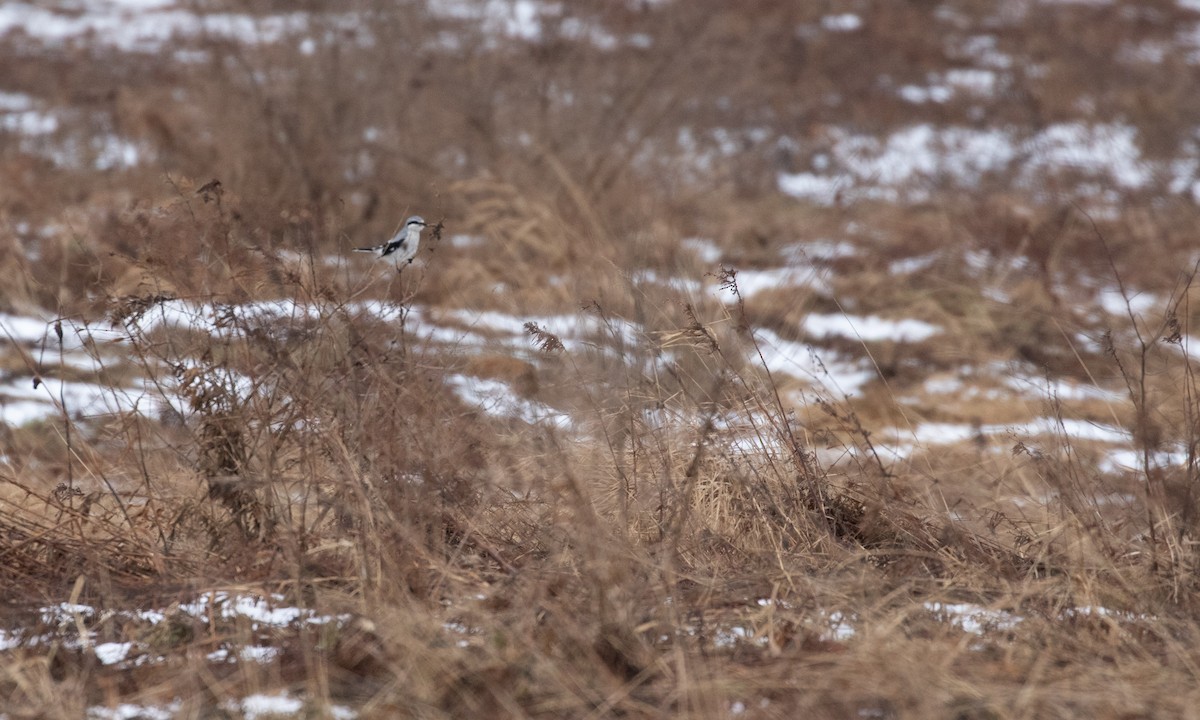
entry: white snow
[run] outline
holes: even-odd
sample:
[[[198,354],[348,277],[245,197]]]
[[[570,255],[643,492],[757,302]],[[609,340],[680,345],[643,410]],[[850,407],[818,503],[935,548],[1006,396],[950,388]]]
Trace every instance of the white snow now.
[[[821,20],[821,26],[826,30],[832,32],[851,32],[860,29],[863,25],[862,19],[857,15],[849,13],[824,16]]]
[[[773,373],[786,373],[794,377],[812,382],[837,397],[857,395],[864,385],[876,377],[876,372],[861,362],[848,362],[840,359],[833,353],[824,352],[819,354],[809,345],[784,339],[768,329],[756,329],[754,333],[767,368]],[[750,360],[757,365],[758,359],[751,349]]]
[[[682,245],[696,255],[700,262],[706,265],[713,265],[720,261],[723,254],[722,250],[710,239],[692,237],[694,238],[686,238],[681,241]]]
[[[568,351],[576,351],[602,344],[614,344],[632,347],[636,345],[643,336],[641,328],[636,324],[618,317],[601,318],[594,314],[583,312],[572,314],[543,316],[533,315],[517,315],[496,311],[451,310],[442,314],[443,318],[452,319],[472,329],[476,329],[508,336],[507,341],[514,346],[531,347],[529,336],[524,325],[529,322],[536,323],[539,327],[558,336]]]
[[[1146,317],[1149,312],[1161,302],[1160,298],[1154,293],[1125,289],[1128,296],[1128,306],[1124,295],[1118,287],[1108,287],[1097,291],[1097,300],[1103,310],[1111,315],[1127,318],[1130,311],[1136,316]]]
[[[1031,398],[1044,399],[1053,398],[1070,401],[1097,400],[1105,402],[1119,403],[1127,398],[1124,392],[1081,383],[1069,379],[1049,378],[1015,370],[1000,375],[1003,384]]]
[[[175,702],[165,707],[160,707],[125,703],[121,703],[113,707],[92,706],[87,709],[86,720],[171,720],[177,717],[180,709],[179,703]]]
[[[856,634],[856,630],[851,620],[845,613],[839,611],[835,611],[828,614],[827,619],[827,638],[837,641],[847,641],[853,638]]]
[[[897,94],[901,99],[914,104],[936,103],[943,104],[952,99],[959,90],[983,98],[994,96],[1001,81],[995,70],[980,68],[960,68],[949,70],[943,74],[931,73],[927,76],[926,84],[920,85],[907,84],[897,88]]]
[[[5,651],[14,649],[20,646],[22,642],[21,631],[10,631],[0,627],[0,651]]]
[[[900,259],[891,262],[888,266],[889,273],[893,275],[906,275],[916,273],[930,268],[941,256],[939,252],[933,252],[922,255]]]
[[[1091,173],[1130,189],[1143,187],[1151,181],[1152,175],[1147,163],[1143,161],[1137,143],[1137,130],[1131,126],[1112,123],[1091,126],[1077,122],[1053,124],[1024,145],[1022,154],[1025,158],[1024,173],[1044,172],[1063,167]]]
[[[1008,54],[998,50],[998,40],[996,36],[985,34],[981,35],[974,35],[966,38],[958,49],[963,55],[973,60],[978,66],[1003,70],[1013,67],[1014,63],[1013,58]]]
[[[703,291],[704,285],[700,280],[683,276],[679,274],[672,275],[668,274],[662,274],[652,268],[644,268],[631,273],[630,278],[635,287],[645,284],[652,284],[665,286],[676,290],[688,296],[697,296]]]
[[[947,71],[944,77],[946,84],[952,87],[964,90],[973,94],[986,97],[994,95],[1000,82],[999,76],[994,70],[973,68],[961,68]]]
[[[1023,621],[1023,617],[1003,610],[992,609],[969,603],[953,603],[925,602],[924,608],[932,613],[940,620],[961,628],[966,633],[981,635],[990,630],[1002,631],[1012,629]]]
[[[32,389],[32,379],[23,376],[18,383],[0,387],[0,415],[5,423],[17,426],[66,412],[73,418],[100,416],[132,411],[145,399],[145,393],[135,389],[113,388],[91,383],[75,382],[64,382],[54,379],[47,379],[36,389]]]
[[[448,239],[451,246],[460,249],[470,249],[483,247],[487,242],[485,237],[477,235],[457,234],[453,234]]]
[[[32,109],[34,105],[34,99],[29,95],[22,93],[16,93],[4,91],[0,91],[0,112],[10,113],[27,111]]]
[[[283,603],[278,596],[267,597],[247,595],[232,595],[222,591],[210,595],[200,595],[195,600],[178,605],[180,611],[196,617],[205,618],[216,607],[221,618],[245,617],[253,621],[252,627],[259,625],[278,627],[285,627],[301,619],[310,619],[313,613]]]
[[[935,85],[921,86],[908,84],[898,88],[897,93],[901,99],[914,104],[922,104],[931,102],[940,104],[948,102],[954,95],[953,89],[947,85]]]
[[[1154,166],[1142,158],[1137,142],[1137,130],[1131,126],[1115,123],[1089,125],[1081,122],[1065,122],[1052,125],[1032,137],[1020,138],[1014,131],[998,127],[981,129],[924,123],[908,126],[883,137],[853,134],[838,128],[830,129],[829,167],[807,172],[778,174],[777,181],[781,192],[823,204],[832,204],[840,192],[842,196],[920,201],[930,197],[926,183],[947,180],[966,188],[975,187],[985,175],[1017,167],[1021,184],[1036,189],[1051,175],[1067,169],[1128,189],[1144,188],[1153,178]],[[948,76],[948,84],[987,95],[998,81],[989,70],[960,71]],[[919,88],[901,90],[908,100],[916,101],[928,98]]]
[[[22,2],[0,4],[0,36],[17,31],[49,45],[59,45],[79,39],[129,52],[158,52],[175,36],[206,36],[232,40],[246,44],[275,42],[306,30],[309,23],[309,15],[299,12],[261,17],[233,14],[199,14],[174,7],[174,2],[120,0],[116,2],[88,2],[81,13],[60,13],[45,7]]]
[[[736,278],[738,290],[744,298],[750,298],[764,291],[788,288],[807,288],[811,290],[817,289],[817,282],[818,278],[811,268],[780,267],[768,269],[739,269]]]
[[[5,112],[0,115],[0,131],[8,132],[26,136],[48,135],[55,132],[59,126],[58,119],[52,115],[32,110],[13,112]]]
[[[845,241],[836,241],[825,239],[818,239],[801,243],[792,244],[781,248],[780,254],[788,263],[799,263],[814,260],[829,261],[857,256],[860,250],[852,243]]]
[[[1103,472],[1118,473],[1134,471],[1139,472],[1146,470],[1144,464],[1147,458],[1141,451],[1133,448],[1119,448],[1108,451],[1099,466]],[[1177,467],[1187,463],[1188,455],[1185,448],[1178,448],[1170,450],[1162,450],[1150,452],[1147,459],[1153,468]]]
[[[872,316],[859,316],[844,314],[823,314],[813,313],[806,316],[802,324],[806,333],[817,338],[842,337],[868,342],[919,342],[942,332],[941,328],[925,322],[913,319],[890,320]]]
[[[122,661],[127,657],[133,646],[132,642],[109,642],[98,644],[94,650],[97,658],[103,665],[111,665]]]
[[[542,38],[542,19],[544,15],[561,15],[562,9],[558,3],[543,3],[532,0],[431,0],[428,4],[429,10],[445,17],[478,22],[486,33],[534,42]]]
[[[445,381],[467,403],[478,407],[493,416],[516,418],[532,424],[547,424],[560,428],[568,428],[572,422],[569,416],[544,404],[524,399],[517,395],[506,383],[496,380],[463,375],[447,375]]]
[[[781,192],[794,197],[808,199],[822,205],[834,205],[839,197],[839,193],[854,186],[854,179],[848,176],[829,176],[806,172],[799,173],[781,173],[778,177],[778,182]]]
[[[48,337],[54,337],[54,332],[50,321],[36,318],[21,316],[16,316],[0,313],[0,336],[7,340],[27,344],[37,343]]]
[[[1116,426],[1073,419],[1059,419],[1043,417],[1022,423],[1008,424],[991,424],[979,426],[965,423],[943,423],[935,422],[921,423],[910,429],[879,432],[879,436],[895,438],[902,444],[905,439],[910,438],[919,446],[952,444],[965,441],[978,435],[986,437],[998,437],[1012,441],[1048,436],[1063,436],[1075,440],[1085,440],[1126,446],[1131,440],[1131,433]]]
[[[271,695],[261,694],[256,694],[244,697],[239,705],[247,720],[253,720],[263,716],[296,716],[303,708],[303,702],[286,694]]]

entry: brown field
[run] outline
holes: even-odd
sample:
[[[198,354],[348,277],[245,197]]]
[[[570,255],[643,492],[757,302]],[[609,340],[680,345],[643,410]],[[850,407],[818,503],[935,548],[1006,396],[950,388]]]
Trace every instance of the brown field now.
[[[0,412],[0,718],[611,718],[1194,718],[1200,705],[1200,402],[1190,331],[1200,205],[1200,5],[1192,2],[574,0],[570,2],[122,2],[107,10],[87,1],[0,7]],[[411,213],[430,221],[417,262],[402,268],[347,252],[385,239]],[[256,711],[253,697],[294,703]]]

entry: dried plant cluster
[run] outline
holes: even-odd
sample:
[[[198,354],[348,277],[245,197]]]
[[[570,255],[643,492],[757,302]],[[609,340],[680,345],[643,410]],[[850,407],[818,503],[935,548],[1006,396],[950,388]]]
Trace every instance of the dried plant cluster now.
[[[71,41],[49,48],[12,33],[0,37],[1,89],[35,96],[60,112],[56,131],[29,141],[0,123],[0,312],[53,317],[41,342],[10,342],[0,378],[57,394],[57,413],[0,435],[0,626],[0,690],[9,718],[72,718],[125,702],[174,707],[178,717],[217,717],[230,698],[286,688],[313,718],[345,705],[363,717],[1136,718],[1187,716],[1196,705],[1200,654],[1200,403],[1190,342],[1197,205],[1166,178],[1115,190],[1077,166],[1024,184],[1017,164],[984,172],[967,188],[935,172],[913,181],[905,200],[848,186],[826,205],[781,195],[777,178],[810,167],[838,131],[881,134],[922,122],[1002,126],[1031,134],[1078,117],[1136,127],[1147,162],[1194,151],[1198,65],[1174,57],[1144,61],[1197,15],[1179,3],[869,3],[574,1],[543,17],[535,41],[412,2],[302,3],[307,38],[247,43],[200,34],[149,55]],[[916,105],[895,90],[963,69],[984,34],[1009,59],[998,92]],[[180,603],[240,590],[331,619],[266,631],[250,622],[195,619]],[[778,371],[768,339],[809,344],[818,376],[830,357],[857,357],[872,377],[857,393],[839,393]],[[925,339],[821,338],[801,329],[812,314],[914,318],[942,329]],[[417,264],[398,269],[347,255],[348,248],[389,237],[399,219],[419,211],[430,223]],[[892,455],[889,429],[974,422],[972,438]],[[60,387],[83,381],[138,400],[111,413],[81,415]],[[1075,423],[1124,427],[1134,467],[1106,464],[1103,443],[1071,434]],[[1021,365],[1045,381],[1037,401],[1004,393],[981,369]],[[139,149],[139,163],[98,168],[86,138],[114,132]],[[747,273],[786,262],[814,281],[751,289]],[[214,650],[258,644],[277,650],[269,662],[214,660]],[[131,642],[145,662],[98,663],[94,644]],[[37,608],[69,599],[98,610],[59,624]],[[1050,418],[1037,439],[984,430]],[[476,320],[490,312],[519,319],[510,338]],[[949,395],[929,391],[929,378],[975,378]],[[1118,313],[1097,304],[1097,282],[1115,287]],[[855,252],[821,255],[811,248],[832,237]],[[687,238],[712,238],[715,258],[693,252]],[[516,398],[508,411],[489,411],[499,389]],[[834,32],[841,13],[857,13],[853,32]],[[251,3],[264,28],[278,5]],[[1059,389],[1083,385],[1103,390],[1070,398]],[[55,160],[58,146],[73,146],[83,159]],[[976,607],[975,628],[949,609]],[[204,3],[212,17],[245,9]],[[128,613],[165,607],[162,619]],[[493,389],[471,398],[462,383]]]

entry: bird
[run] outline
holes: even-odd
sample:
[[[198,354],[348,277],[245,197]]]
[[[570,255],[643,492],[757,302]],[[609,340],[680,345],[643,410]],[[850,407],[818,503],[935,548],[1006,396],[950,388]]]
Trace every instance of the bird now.
[[[426,222],[421,216],[412,216],[406,220],[403,227],[387,242],[376,246],[354,248],[354,252],[362,252],[375,253],[381,258],[398,253],[396,260],[398,264],[406,261],[411,264],[417,253],[421,231],[426,226]]]

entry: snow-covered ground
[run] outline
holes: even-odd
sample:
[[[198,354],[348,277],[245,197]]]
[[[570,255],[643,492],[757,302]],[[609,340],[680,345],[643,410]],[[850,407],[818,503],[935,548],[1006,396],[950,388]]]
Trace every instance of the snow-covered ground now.
[[[100,641],[97,627],[120,628],[118,635],[148,636],[148,629],[166,622],[194,622],[198,633],[212,632],[219,649],[208,653],[208,662],[269,664],[278,660],[278,650],[270,641],[301,630],[303,625],[345,624],[350,617],[323,615],[289,604],[282,597],[217,591],[154,609],[98,610],[91,605],[63,602],[42,606],[38,627],[0,629],[0,651],[55,644],[92,653],[101,664],[119,666],[161,663],[168,660],[143,641],[119,638]],[[869,623],[853,611],[804,609],[786,600],[764,598],[741,614],[742,620],[711,618],[703,626],[683,626],[675,631],[698,639],[701,635],[714,651],[729,651],[741,645],[767,646],[772,617],[796,619],[825,642],[850,643],[871,630]],[[1003,608],[991,608],[971,603],[926,602],[914,608],[905,622],[935,622],[976,639],[967,649],[984,648],[986,640],[1002,638],[1026,621],[1022,614]],[[293,716],[311,707],[314,700],[297,695],[293,690],[257,692],[223,701],[223,710],[248,718]],[[131,720],[135,718],[174,718],[182,708],[181,698],[166,702],[137,704],[93,705],[86,710],[88,720]],[[459,648],[468,649],[481,640],[480,631],[461,617],[455,603],[446,602],[442,634]],[[1101,617],[1119,625],[1133,625],[1154,620],[1097,606],[1079,606],[1058,611],[1058,619],[1066,623],[1080,617]],[[359,715],[352,707],[336,704],[321,709],[330,717],[349,720]],[[265,644],[237,644],[236,635],[247,631]],[[664,644],[674,641],[670,634],[660,636],[657,641]]]
[[[975,189],[985,177],[1004,177],[1018,187],[1036,191],[1064,172],[1079,176],[1100,206],[1114,203],[1121,192],[1143,190],[1163,178],[1173,194],[1200,201],[1200,145],[1166,162],[1146,159],[1138,129],[1124,122],[1079,120],[1056,121],[1032,133],[1004,125],[916,122],[879,136],[829,126],[820,140],[777,137],[763,128],[680,129],[677,149],[703,171],[713,169],[708,147],[719,156],[774,152],[782,148],[803,148],[810,167],[777,173],[777,184],[782,193],[824,205],[871,198],[896,202],[927,202],[946,184]],[[183,38],[203,38],[247,44],[290,43],[309,55],[318,44],[354,42],[367,46],[377,43],[370,18],[351,9],[318,15],[298,10],[255,15],[224,12],[199,12],[193,4],[168,0],[88,0],[81,2],[38,3],[16,2],[0,4],[0,38],[17,37],[52,48],[69,44],[106,47],[126,53],[162,53]],[[604,28],[572,18],[565,4],[535,0],[438,0],[428,5],[436,16],[473,25],[487,36],[535,43],[543,39],[550,24],[560,36],[611,50],[644,41],[633,36],[620,39]],[[110,132],[87,139],[88,148],[76,147],[80,141],[53,143],[50,138],[63,124],[55,111],[34,98],[0,88],[0,131],[15,134],[30,148],[39,148],[62,164],[71,165],[88,156],[100,167],[130,167],[146,160],[146,148]],[[940,106],[961,95],[994,101],[1009,88],[1015,60],[996,49],[996,37],[979,33],[951,50],[974,64],[928,74],[926,84],[905,84],[895,87],[896,96],[917,106]],[[812,26],[796,29],[800,34],[842,34],[862,31],[864,19],[852,13],[829,14]],[[1163,43],[1134,52],[1132,56],[1197,53],[1194,34],[1180,33],[1172,47]],[[179,49],[177,60],[197,56]]]
[[[349,616],[322,615],[287,603],[282,597],[215,591],[160,608],[101,610],[85,604],[63,602],[42,606],[38,625],[0,629],[0,651],[56,645],[93,654],[100,664],[125,668],[164,663],[169,661],[152,643],[137,639],[101,640],[100,628],[119,627],[132,637],[143,638],[154,635],[144,630],[166,623],[192,623],[199,633],[213,629],[215,649],[207,653],[208,662],[221,664],[270,663],[278,659],[279,649],[273,642],[285,631],[298,631],[304,625],[345,624]],[[285,691],[256,693],[224,701],[224,709],[247,718],[290,716],[300,712],[309,703]],[[87,719],[176,718],[181,708],[179,699],[165,704],[136,704],[98,705],[87,708]],[[332,717],[350,719],[358,713],[345,705],[335,705],[325,709]],[[238,627],[238,632],[230,632],[230,626]]]
[[[1142,156],[1136,127],[1113,123],[1087,124],[1079,121],[1055,124],[1029,137],[1003,128],[972,128],[921,123],[897,130],[882,138],[832,129],[825,148],[814,156],[813,170],[778,175],[779,187],[784,193],[824,205],[861,198],[901,202],[926,202],[932,199],[934,189],[950,183],[961,188],[977,188],[985,176],[1015,172],[1018,187],[1038,190],[1056,173],[1079,173],[1115,190],[1145,189],[1156,176],[1167,175],[1173,191],[1200,202],[1200,180],[1196,175],[1195,157],[1188,162],[1153,163]],[[910,89],[907,96],[916,97],[919,91]]]
[[[203,36],[246,43],[275,42],[302,33],[310,27],[310,15],[300,12],[262,16],[231,14],[198,14],[188,4],[167,0],[93,0],[85,3],[37,3],[12,2],[0,5],[0,36],[15,33],[51,46],[73,43],[106,45],[127,52],[153,53],[161,51],[173,38]]]
[[[321,323],[336,315],[397,324],[403,314],[410,342],[431,351],[470,356],[482,352],[496,352],[536,365],[546,357],[528,331],[530,322],[561,339],[566,355],[604,357],[647,374],[662,370],[654,365],[677,360],[673,347],[646,354],[637,349],[656,346],[656,336],[633,322],[582,311],[563,315],[520,315],[501,312],[435,309],[419,306],[406,309],[384,302],[358,302],[342,307],[322,307],[289,299],[232,306],[166,300],[124,320],[123,327],[64,321],[61,353],[52,318],[0,315],[0,331],[12,339],[32,365],[0,385],[0,418],[12,427],[65,414],[75,420],[134,411],[157,418],[167,406],[184,416],[189,413],[174,375],[167,382],[133,381],[125,387],[58,378],[59,373],[98,371],[126,360],[120,338],[138,337],[162,328],[182,328],[228,339],[255,332],[285,333],[295,324]],[[936,340],[943,329],[915,319],[829,313],[811,313],[801,316],[792,341],[765,327],[753,330],[753,341],[739,348],[751,365],[769,370],[776,382],[794,379],[823,398],[837,402],[862,395],[865,387],[880,376],[865,349],[878,344],[902,345]],[[922,396],[900,395],[895,401],[915,405],[942,396],[958,401],[1015,399],[1028,401],[1093,402],[1121,405],[1127,398],[1121,386],[1102,387],[1073,380],[1049,378],[1021,364],[994,363],[930,376],[921,387]],[[1113,468],[1129,464],[1120,453],[1132,451],[1131,433],[1115,424],[1035,417],[1008,424],[927,422],[895,429],[876,429],[880,447],[898,460],[920,449],[995,437],[1009,444],[1054,435],[1111,446]],[[444,381],[466,403],[490,415],[577,431],[582,420],[534,398],[522,396],[503,380],[448,371]],[[224,370],[208,380],[244,398],[260,390],[252,379]],[[849,355],[822,345],[833,338],[862,345],[864,351]],[[694,290],[718,300],[729,296],[710,278]],[[803,391],[788,401],[802,404],[810,401]],[[179,367],[208,371],[185,358]],[[34,388],[34,367],[40,380]]]
[[[774,139],[763,127],[680,130],[681,151],[713,146],[723,155],[760,152],[771,142],[803,150],[812,167],[775,176],[782,193],[820,204],[875,198],[899,202],[921,202],[946,185],[972,189],[993,175],[1011,177],[1016,186],[1035,189],[1053,175],[1071,172],[1106,189],[1097,196],[1107,203],[1119,192],[1143,190],[1162,177],[1178,195],[1200,201],[1200,155],[1157,164],[1143,157],[1138,129],[1128,123],[1079,120],[1054,121],[1032,133],[1005,126],[913,122],[877,136],[833,125],[815,137]],[[318,320],[331,309],[287,300],[229,306],[171,301],[156,304],[124,328],[66,322],[60,344],[50,318],[0,314],[0,331],[20,349],[22,366],[0,381],[0,421],[15,426],[64,415],[78,419],[117,413],[158,413],[166,406],[185,410],[174,389],[134,380],[119,388],[78,379],[129,360],[110,344],[130,332],[145,333],[161,328],[188,328],[220,338],[238,337],[248,326],[267,332]],[[369,24],[352,9],[317,15],[298,10],[262,14],[204,13],[194,4],[165,0],[86,0],[0,5],[0,38],[56,48],[73,45],[101,47],[124,53],[163,53],[180,39],[207,38],[247,44],[294,43],[303,51],[332,40],[374,43]],[[831,399],[859,398],[880,375],[866,351],[875,346],[936,342],[946,329],[918,319],[874,314],[811,312],[802,315],[791,332],[754,329],[755,347],[740,347],[748,361]],[[499,351],[536,364],[540,358],[525,326],[530,322],[561,339],[566,353],[596,353],[627,363],[630,349],[655,344],[655,335],[631,320],[576,313],[544,316],[357,303],[338,311],[395,324],[404,313],[408,336],[428,347],[457,352]],[[99,167],[130,167],[147,159],[141,147],[102,128],[80,154],[80,138],[58,138],[72,111],[50,106],[47,100],[0,87],[0,130],[63,164],[86,155]],[[492,36],[537,43],[552,25],[557,34],[609,50],[637,40],[574,24],[565,4],[530,0],[436,0],[429,7],[439,18],[473,24]],[[892,86],[897,97],[916,106],[940,106],[960,98],[994,100],[1009,87],[1016,60],[998,49],[996,38],[983,32],[954,40],[950,49],[963,65],[927,75],[924,82]],[[918,448],[966,441],[980,436],[1037,437],[1051,432],[1112,446],[1112,468],[1128,466],[1129,432],[1114,425],[1033,418],[1009,425],[932,422],[884,431],[889,449],[902,458]],[[752,302],[765,294],[834,295],[830,263],[858,258],[863,253],[854,243],[836,236],[783,246],[777,265],[738,268],[737,281],[742,297]],[[1046,377],[1022,368],[992,367],[927,380],[924,395],[987,400],[1013,393],[1068,402],[1124,402],[1121,389]],[[448,371],[446,385],[465,402],[490,414],[569,429],[577,419],[536,399],[521,397],[501,380]],[[693,300],[722,298],[712,271],[727,258],[722,246],[708,238],[690,237],[680,246],[711,274],[670,273],[658,268],[628,268],[627,276],[634,287],[660,286]],[[1161,294],[1096,287],[1096,305],[1109,315],[1152,318],[1165,304]],[[844,11],[797,29],[800,36],[850,35],[864,31],[864,18]],[[897,277],[927,273],[942,257],[936,252],[892,261],[887,269]],[[1181,32],[1175,46],[1127,50],[1136,57],[1196,50],[1194,37]],[[449,245],[460,252],[485,246],[487,237],[450,235]],[[677,358],[666,346],[634,370],[646,373]],[[963,257],[975,272],[995,270],[993,257],[968,253]],[[221,380],[238,392],[254,392],[251,380],[231,374]],[[998,302],[1006,301],[1005,288],[998,285],[983,291]],[[1094,338],[1077,338],[1088,351],[1098,351]],[[846,353],[845,342],[861,344],[865,352]],[[340,267],[345,258],[329,257],[320,263]],[[1200,343],[1184,343],[1187,355]]]

